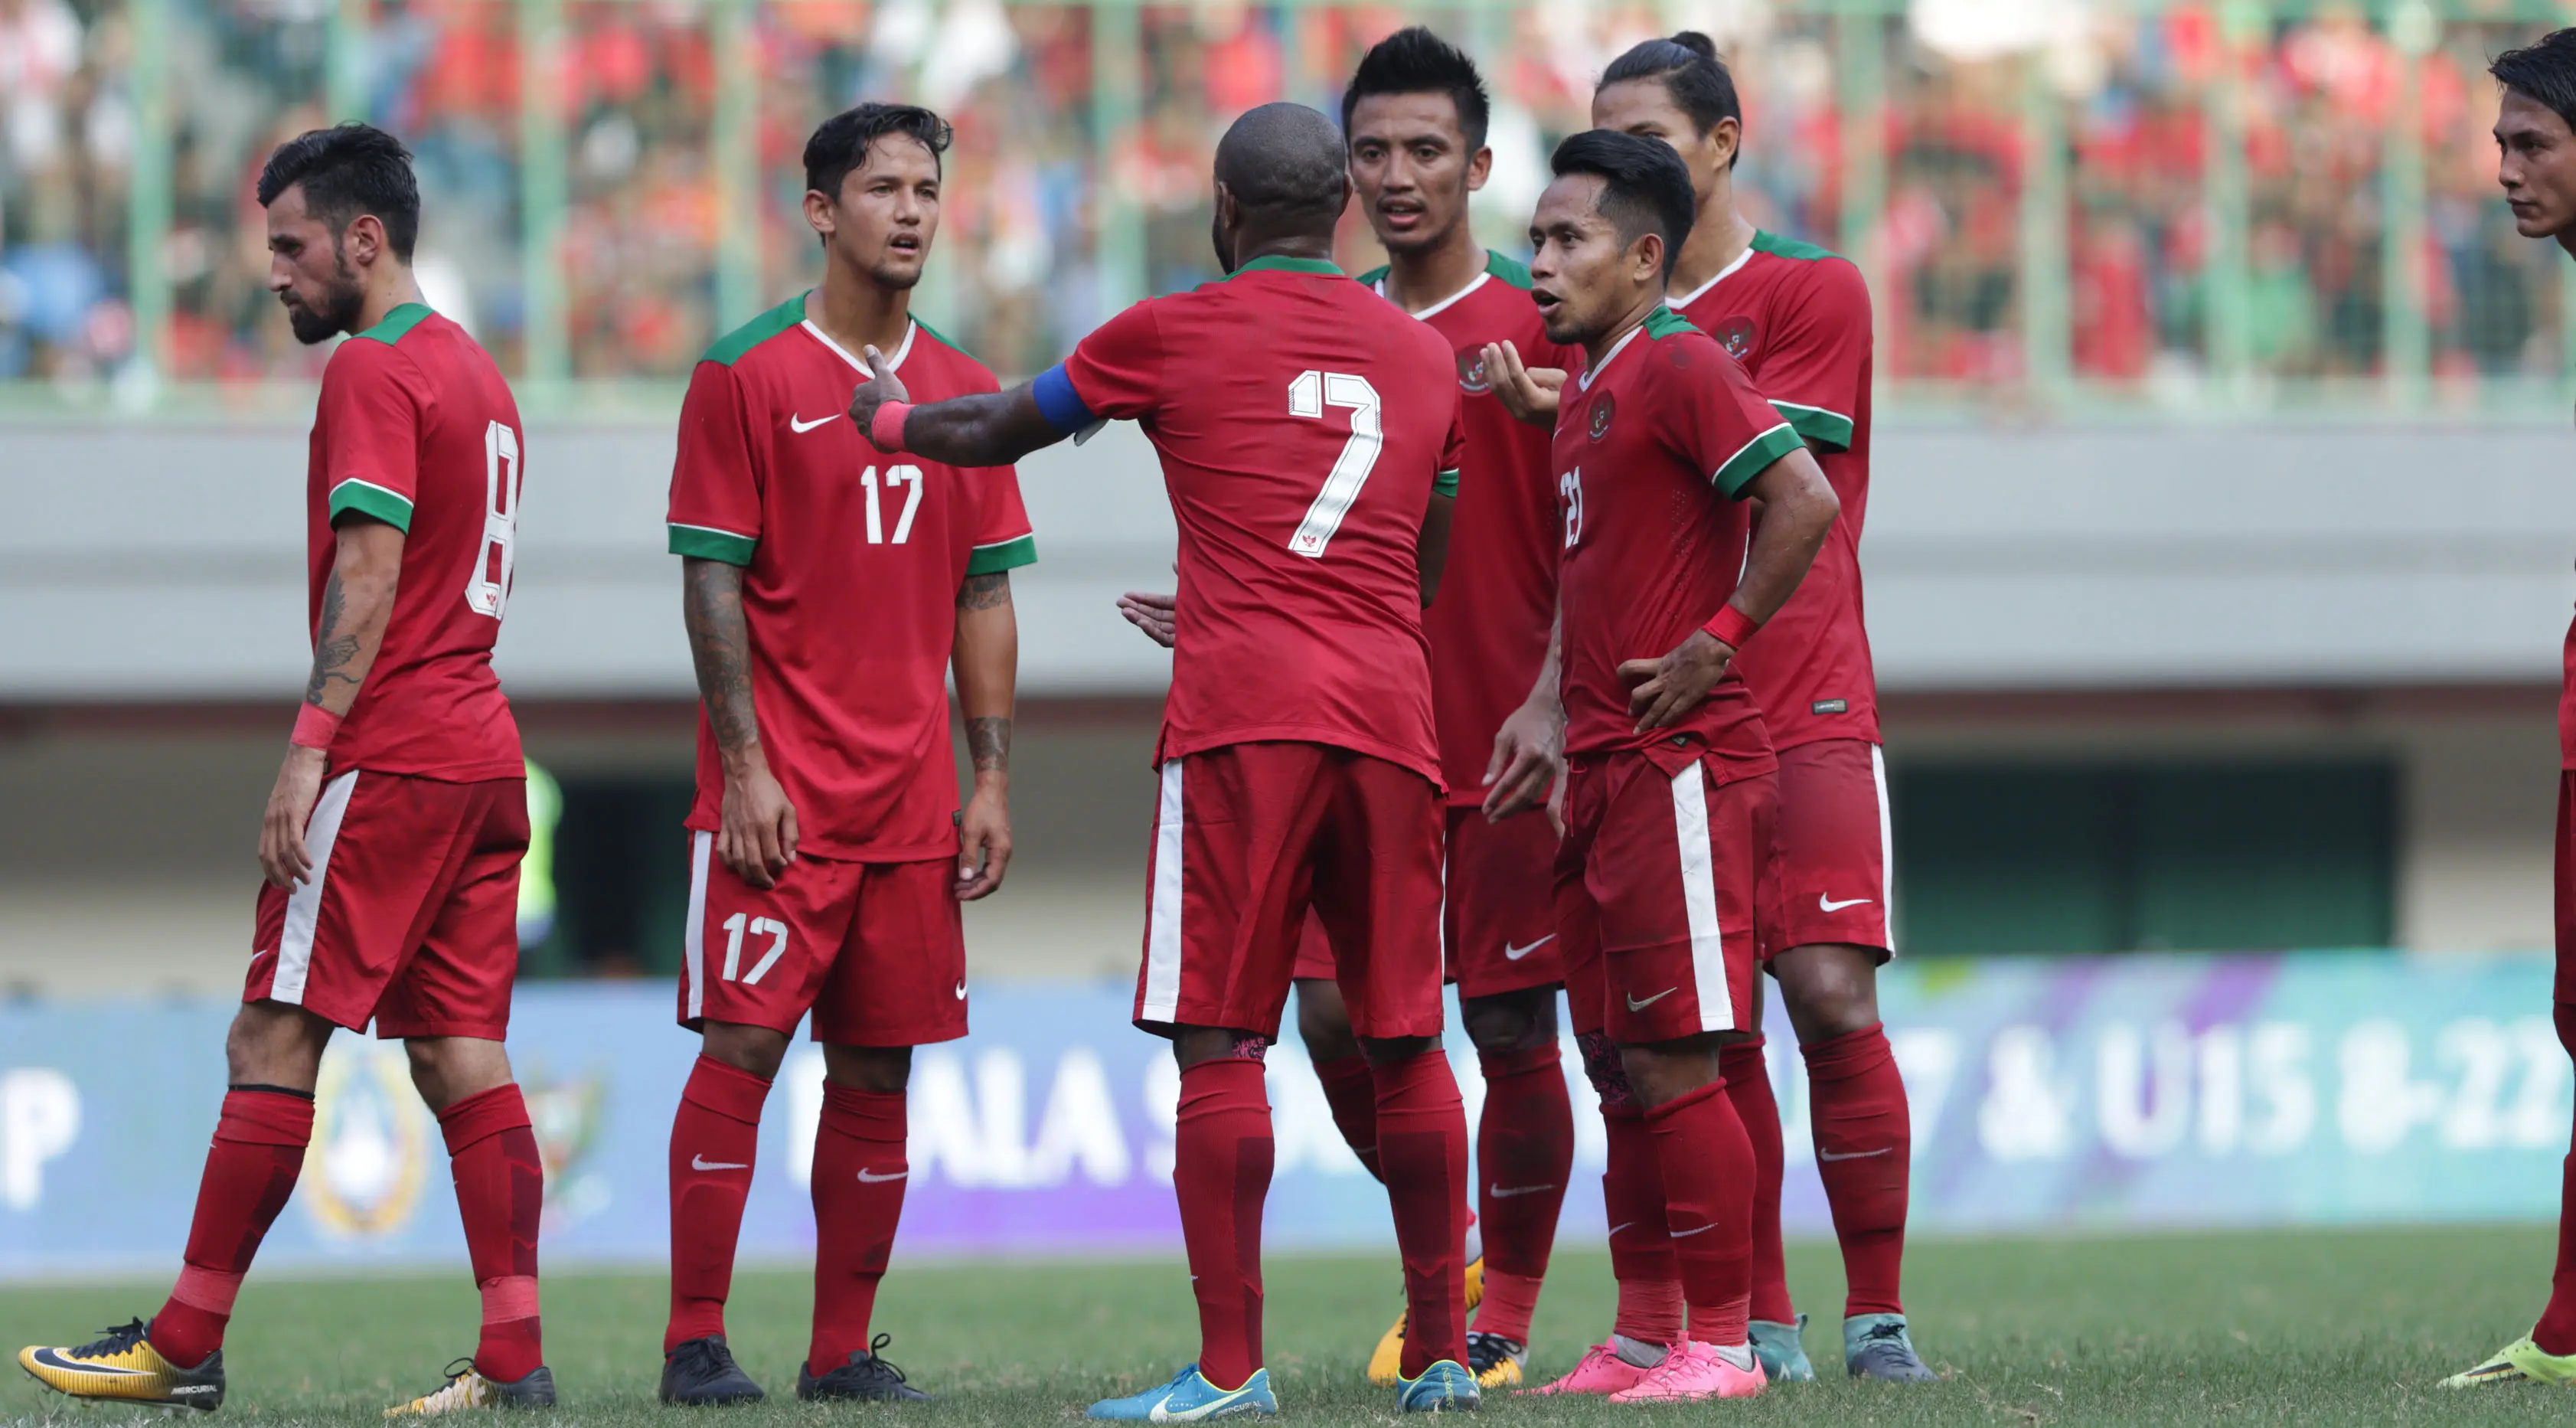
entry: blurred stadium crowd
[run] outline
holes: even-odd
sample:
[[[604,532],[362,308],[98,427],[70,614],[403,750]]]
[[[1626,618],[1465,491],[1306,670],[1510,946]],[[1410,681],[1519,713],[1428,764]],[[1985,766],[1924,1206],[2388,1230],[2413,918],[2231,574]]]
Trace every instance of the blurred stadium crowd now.
[[[2493,188],[2486,56],[2544,26],[2493,20],[2498,4],[2048,4],[2035,0],[1887,0],[1879,21],[1838,21],[1815,5],[1724,0],[1634,8],[1560,0],[1478,11],[1208,3],[1133,11],[1138,92],[1096,69],[1095,8],[972,0],[745,0],[756,147],[757,289],[766,302],[811,269],[798,203],[802,138],[819,118],[862,97],[908,94],[952,114],[957,127],[934,312],[996,370],[1025,373],[1053,360],[1102,317],[1104,226],[1128,222],[1157,292],[1208,276],[1206,168],[1214,138],[1241,108],[1278,96],[1333,107],[1339,78],[1365,45],[1409,19],[1447,28],[1479,52],[1497,89],[1496,176],[1480,213],[1488,242],[1511,249],[1555,137],[1580,127],[1598,66],[1636,37],[1692,23],[1726,44],[1745,88],[1749,147],[1739,178],[1761,223],[1862,257],[1878,298],[1880,377],[1894,392],[2008,386],[2028,376],[2027,303],[2060,307],[2066,375],[2099,392],[2195,381],[2213,357],[2213,284],[2225,275],[2240,369],[2266,384],[2372,377],[2389,361],[2392,293],[2420,338],[2413,362],[2450,391],[2513,375],[2557,380],[2566,360],[2554,255],[2515,238]],[[77,384],[113,376],[138,348],[129,262],[160,262],[169,292],[168,378],[242,384],[318,371],[270,308],[252,180],[270,145],[327,117],[333,28],[356,20],[358,109],[415,146],[426,193],[423,284],[516,374],[525,360],[529,231],[559,232],[564,364],[575,379],[674,378],[742,312],[718,311],[721,76],[705,0],[561,0],[556,72],[525,73],[521,0],[162,0],[169,149],[166,241],[133,243],[139,0],[0,0],[0,378]],[[518,165],[530,106],[560,114],[565,156],[559,215],[535,214]]]

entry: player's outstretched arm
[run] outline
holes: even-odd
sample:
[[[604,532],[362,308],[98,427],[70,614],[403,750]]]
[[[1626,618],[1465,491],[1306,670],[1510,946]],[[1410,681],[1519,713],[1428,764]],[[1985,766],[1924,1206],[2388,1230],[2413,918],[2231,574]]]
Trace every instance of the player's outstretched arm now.
[[[1666,727],[1697,706],[1723,675],[1741,642],[1785,604],[1809,570],[1839,511],[1839,501],[1811,453],[1801,445],[1780,456],[1747,482],[1738,495],[1762,502],[1762,512],[1735,592],[1726,609],[1660,660],[1629,660],[1618,667],[1620,676],[1635,682],[1629,698],[1639,733]]]
[[[968,395],[916,406],[910,405],[907,391],[877,348],[869,346],[864,354],[873,376],[856,387],[848,409],[849,416],[880,450],[892,454],[909,452],[957,467],[1004,466],[1073,434],[1056,427],[1042,414],[1029,382],[1005,392]]]
[[[983,898],[1000,887],[1013,849],[1008,810],[1008,762],[1013,723],[1017,641],[1015,614],[1008,571],[968,576],[958,592],[952,660],[957,692],[974,771],[973,792],[960,817],[960,852],[955,894],[962,902]]]
[[[1417,565],[1421,604],[1427,609],[1435,598],[1445,569],[1456,497],[1435,492],[1429,498],[1422,527],[1417,539]]]
[[[1554,426],[1562,388],[1567,374],[1561,369],[1526,366],[1513,343],[1504,341],[1485,345],[1481,354],[1488,380],[1496,396],[1510,414],[1522,422],[1549,428]]]
[[[328,735],[354,704],[379,651],[396,600],[405,530],[351,511],[336,525],[333,569],[326,580],[304,705],[317,712],[325,730],[317,748],[299,739],[291,744],[264,812],[259,857],[268,882],[286,889],[309,878],[313,864],[303,835],[326,775]],[[299,735],[306,729],[306,716],[299,716]]]
[[[798,836],[796,812],[768,765],[760,739],[751,682],[748,626],[742,603],[742,567],[718,560],[684,556],[684,618],[701,696],[723,769],[724,786],[715,854],[738,876],[755,887],[768,889],[794,860]]]

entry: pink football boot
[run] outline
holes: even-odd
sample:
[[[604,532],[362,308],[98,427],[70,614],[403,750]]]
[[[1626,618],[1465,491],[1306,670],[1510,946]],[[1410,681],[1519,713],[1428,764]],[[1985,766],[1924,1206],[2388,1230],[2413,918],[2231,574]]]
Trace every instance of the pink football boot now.
[[[1605,1341],[1590,1348],[1574,1369],[1554,1382],[1520,1391],[1530,1395],[1616,1395],[1641,1383],[1653,1370],[1639,1368],[1619,1356],[1610,1342]]]
[[[1767,1380],[1757,1360],[1750,1369],[1738,1368],[1724,1359],[1712,1345],[1686,1340],[1669,1351],[1665,1359],[1630,1388],[1611,1395],[1610,1402],[1623,1404],[1704,1400],[1714,1398],[1749,1398],[1763,1393]]]

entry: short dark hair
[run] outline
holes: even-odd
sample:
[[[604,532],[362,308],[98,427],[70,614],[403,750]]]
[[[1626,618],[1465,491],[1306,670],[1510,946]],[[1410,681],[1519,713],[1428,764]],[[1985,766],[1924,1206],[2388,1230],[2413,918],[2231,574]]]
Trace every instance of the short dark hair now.
[[[880,138],[895,135],[910,137],[925,147],[938,163],[954,138],[952,126],[933,111],[916,105],[867,102],[831,117],[814,131],[803,152],[808,188],[837,202],[847,174],[863,165],[873,144]]]
[[[1340,216],[1348,197],[1348,158],[1343,136],[1328,116],[1307,106],[1283,101],[1257,106],[1237,118],[1220,139],[1213,162],[1214,179],[1227,187],[1240,205],[1274,222],[1316,224],[1328,232]]]
[[[1610,130],[1589,130],[1569,136],[1555,149],[1551,162],[1556,176],[1586,174],[1600,177],[1605,183],[1595,210],[1614,224],[1624,246],[1653,230],[1664,241],[1663,272],[1668,280],[1696,216],[1696,198],[1690,174],[1677,153],[1666,143]]]
[[[1705,135],[1726,119],[1742,123],[1741,104],[1731,76],[1708,35],[1685,30],[1670,37],[1639,42],[1613,61],[1603,73],[1599,87],[1625,82],[1652,79],[1660,80],[1675,104],[1687,114],[1700,134]]]
[[[421,202],[411,154],[395,136],[365,123],[351,122],[303,133],[275,148],[262,170],[255,193],[265,208],[289,188],[302,185],[306,209],[329,226],[337,239],[358,216],[371,213],[381,221],[394,257],[408,264],[417,240]]]
[[[2490,63],[2489,73],[2506,87],[2556,112],[2571,128],[2576,131],[2576,28],[2563,28],[2547,34],[2529,46],[2505,50]]]
[[[1348,132],[1358,101],[1367,96],[1438,93],[1447,95],[1454,105],[1459,127],[1471,152],[1484,146],[1489,126],[1490,100],[1472,58],[1421,25],[1405,27],[1369,49],[1360,61],[1341,103],[1342,128]]]

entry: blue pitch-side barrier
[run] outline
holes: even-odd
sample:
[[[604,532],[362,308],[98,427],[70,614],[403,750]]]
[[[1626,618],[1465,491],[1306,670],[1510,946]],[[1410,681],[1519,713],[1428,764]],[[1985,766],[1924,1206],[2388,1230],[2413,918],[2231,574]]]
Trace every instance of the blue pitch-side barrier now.
[[[2554,1217],[2571,1120],[2571,1069],[2548,1020],[2552,972],[2547,958],[2309,954],[1905,961],[1884,975],[1881,1004],[1910,1087],[1914,1129],[1913,1224],[1928,1232],[2531,1219]],[[910,1189],[900,1247],[913,1255],[1177,1250],[1170,1171],[1177,1078],[1163,1044],[1130,1028],[1124,987],[1000,986],[976,994],[971,1039],[919,1053],[913,1091]],[[218,1101],[228,1003],[205,1001],[0,1005],[0,1278],[174,1267]],[[669,986],[542,984],[519,993],[510,1047],[532,1104],[549,1173],[548,1261],[660,1263],[666,1244],[665,1169],[670,1115],[696,1048],[673,1024]],[[400,1047],[343,1034],[324,1063],[312,1157],[260,1260],[265,1267],[463,1259],[439,1133],[408,1085]],[[1364,1246],[1388,1242],[1384,1197],[1340,1142],[1303,1052],[1291,1041],[1269,1060],[1279,1151],[1265,1240],[1273,1246]],[[813,1244],[806,1180],[820,1095],[820,1053],[800,1043],[770,1099],[744,1234],[745,1257],[799,1257]],[[1807,1132],[1804,1076],[1774,999],[1771,1064],[1788,1128],[1787,1226],[1793,1235],[1829,1227]],[[1598,1243],[1604,1142],[1569,1041],[1579,1141],[1562,1242]],[[1472,1117],[1482,1095],[1472,1056],[1453,1027],[1450,1041]]]

